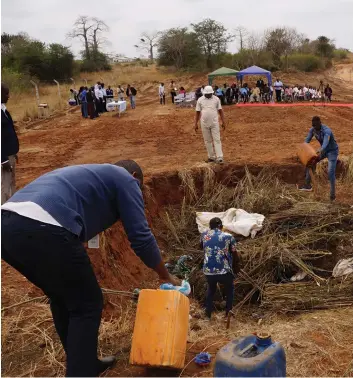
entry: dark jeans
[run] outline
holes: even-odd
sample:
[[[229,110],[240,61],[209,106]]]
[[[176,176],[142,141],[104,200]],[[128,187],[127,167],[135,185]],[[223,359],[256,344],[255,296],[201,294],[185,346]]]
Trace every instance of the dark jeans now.
[[[276,94],[276,98],[277,102],[281,102],[281,90],[275,90]]]
[[[164,104],[165,106],[165,95],[166,94],[160,96],[160,104]]]
[[[84,118],[88,118],[88,107],[87,102],[82,102],[81,105],[81,109],[82,115]]]
[[[6,211],[2,211],[2,238],[1,243],[3,260],[21,273],[49,297],[54,323],[67,357],[67,376],[93,377],[98,375],[100,368],[100,363],[97,357],[98,333],[103,305],[103,298],[88,256],[78,237],[63,228],[43,223]]]
[[[95,118],[95,110],[94,103],[92,102],[88,102],[88,115],[89,115],[91,119]]]
[[[170,94],[171,94],[172,103],[174,104],[174,97],[176,96],[176,92],[172,91]]]
[[[234,282],[233,284],[234,276],[230,273],[225,274],[217,275],[205,275],[208,283],[208,290],[206,300],[206,315],[210,318],[212,313],[213,307],[213,299],[217,289],[217,283],[224,285],[226,298],[226,314],[232,309],[234,296]]]
[[[331,199],[335,199],[335,188],[336,174],[336,170],[338,155],[338,151],[331,151],[329,152],[323,156],[321,156],[320,161],[326,158],[328,159],[328,177],[330,184],[330,197]],[[311,181],[310,170],[309,168],[306,168],[305,179],[306,177],[306,185],[311,185]],[[313,169],[314,174],[315,173],[316,167],[316,165]]]

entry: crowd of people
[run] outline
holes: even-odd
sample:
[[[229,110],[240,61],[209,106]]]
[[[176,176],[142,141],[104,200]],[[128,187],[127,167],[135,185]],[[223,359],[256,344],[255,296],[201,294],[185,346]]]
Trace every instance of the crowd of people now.
[[[169,90],[171,98],[172,103],[174,104],[175,102],[175,98],[179,95],[186,97],[186,91],[184,87],[182,86],[178,89],[174,81],[172,80],[169,86]],[[166,100],[165,84],[162,81],[159,86],[158,92],[159,96],[160,104],[165,106]]]
[[[81,86],[78,91],[75,89],[70,89],[70,98],[69,103],[72,105],[80,105],[81,107],[82,117],[93,119],[99,117],[99,115],[107,111],[107,104],[114,101],[114,91],[109,85],[106,89],[104,83],[98,81],[93,87]],[[136,108],[136,100],[137,90],[128,83],[126,90],[119,84],[116,91],[117,101],[124,101],[125,97],[129,99],[132,110]]]
[[[331,102],[333,91],[328,83],[324,89],[322,81],[318,87],[305,85],[301,86],[297,84],[294,86],[285,85],[277,78],[274,84],[267,84],[261,79],[256,82],[255,87],[251,87],[246,83],[239,85],[236,83],[229,85],[226,82],[222,87],[214,86],[214,93],[220,100],[222,105],[244,103],[253,103],[260,102],[264,103],[277,102],[286,102],[313,101],[325,100]],[[197,88],[195,94],[196,100],[203,96],[205,86]]]

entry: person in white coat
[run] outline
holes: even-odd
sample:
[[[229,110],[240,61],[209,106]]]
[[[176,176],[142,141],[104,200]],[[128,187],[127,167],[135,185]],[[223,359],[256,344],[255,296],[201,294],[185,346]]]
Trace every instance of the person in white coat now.
[[[219,120],[219,116],[221,117],[223,130],[225,130],[225,124],[224,113],[219,98],[213,94],[213,88],[207,85],[204,89],[204,95],[198,99],[196,106],[195,131],[198,131],[198,123],[201,119],[201,129],[203,134],[204,140],[208,155],[208,160],[205,162],[212,162],[223,163],[223,154],[220,136]]]

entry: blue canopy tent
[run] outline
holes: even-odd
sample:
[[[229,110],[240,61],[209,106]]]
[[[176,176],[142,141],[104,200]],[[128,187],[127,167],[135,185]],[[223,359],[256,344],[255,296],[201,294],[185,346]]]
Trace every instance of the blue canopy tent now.
[[[271,72],[264,69],[260,67],[254,65],[238,72],[237,77],[237,78],[241,80],[241,82],[243,81],[243,77],[245,76],[252,75],[261,75],[266,76],[268,80],[268,84],[271,85],[272,83],[272,77]]]

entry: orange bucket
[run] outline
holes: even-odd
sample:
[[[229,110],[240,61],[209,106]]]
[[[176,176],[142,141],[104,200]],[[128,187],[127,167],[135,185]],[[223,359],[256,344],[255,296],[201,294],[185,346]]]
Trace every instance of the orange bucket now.
[[[302,164],[306,166],[307,167],[309,167],[315,164],[317,157],[317,155],[314,149],[310,144],[306,143],[302,143],[298,148],[297,154]]]

